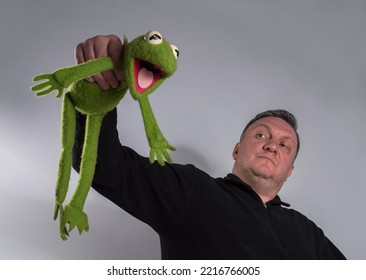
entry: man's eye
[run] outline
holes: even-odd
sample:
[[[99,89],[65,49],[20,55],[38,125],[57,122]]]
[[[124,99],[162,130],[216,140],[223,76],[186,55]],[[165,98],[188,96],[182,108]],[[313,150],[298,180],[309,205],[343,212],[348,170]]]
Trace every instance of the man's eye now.
[[[267,136],[263,133],[257,133],[256,137],[259,139],[265,139],[266,137]]]
[[[281,143],[280,145],[282,148],[289,149],[288,145],[284,144],[286,143]]]

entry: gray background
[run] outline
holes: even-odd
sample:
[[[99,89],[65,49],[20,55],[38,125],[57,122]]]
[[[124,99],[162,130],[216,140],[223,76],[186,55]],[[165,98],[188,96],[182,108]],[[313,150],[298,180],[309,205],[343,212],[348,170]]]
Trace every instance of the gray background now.
[[[358,0],[266,0],[185,1],[97,0],[56,1],[46,0],[2,0],[0,7],[0,99],[0,259],[160,259],[159,238],[151,228],[130,216],[92,190],[89,195],[85,209],[89,216],[90,232],[79,236],[75,230],[67,242],[61,241],[58,234],[58,223],[52,220],[54,186],[60,149],[60,114],[61,102],[54,94],[38,99],[29,89],[33,75],[74,64],[73,52],[77,43],[97,34],[126,34],[130,39],[156,28],[181,50],[178,72],[149,98],[160,127],[167,138],[178,150],[171,155],[176,162],[193,163],[215,177],[224,176],[230,171],[233,163],[231,153],[245,123],[258,112],[272,108],[286,108],[298,117],[302,146],[293,174],[280,193],[282,198],[317,223],[349,259],[366,259],[365,189],[366,89],[366,1]],[[119,130],[124,142],[146,156],[149,151],[137,102],[126,96],[119,106]],[[71,190],[78,177],[72,172]]]

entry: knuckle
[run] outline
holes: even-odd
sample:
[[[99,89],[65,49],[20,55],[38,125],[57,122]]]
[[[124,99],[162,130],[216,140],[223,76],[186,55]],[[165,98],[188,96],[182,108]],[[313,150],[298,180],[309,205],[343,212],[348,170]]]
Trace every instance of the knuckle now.
[[[110,34],[106,36],[112,41],[117,42],[121,42],[120,37],[115,34]]]
[[[91,38],[88,38],[83,44],[83,48],[85,49],[89,49],[94,47],[94,45],[104,44],[103,43],[104,40],[102,35],[97,35]]]
[[[83,47],[83,43],[78,43],[75,48],[76,51],[80,51]]]
[[[104,41],[105,37],[106,36],[101,35],[97,35],[92,38],[91,39],[92,41],[101,42],[99,41]]]

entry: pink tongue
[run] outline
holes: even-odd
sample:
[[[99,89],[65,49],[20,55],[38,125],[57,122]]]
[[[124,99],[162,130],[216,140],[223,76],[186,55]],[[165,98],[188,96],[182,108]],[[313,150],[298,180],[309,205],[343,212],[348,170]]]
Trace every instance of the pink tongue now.
[[[151,71],[149,71],[145,68],[143,68],[139,71],[137,81],[138,79],[138,85],[142,88],[144,89],[147,88],[151,85],[153,81],[154,75]]]

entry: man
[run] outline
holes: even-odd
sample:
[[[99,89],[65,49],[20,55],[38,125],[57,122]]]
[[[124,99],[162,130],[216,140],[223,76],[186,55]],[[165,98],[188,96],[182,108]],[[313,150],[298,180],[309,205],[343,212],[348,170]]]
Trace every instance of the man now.
[[[300,145],[295,116],[284,110],[272,110],[259,114],[248,123],[233,151],[234,163],[232,173],[223,178],[214,178],[192,165],[167,164],[163,167],[156,163],[150,164],[149,159],[141,156],[131,149],[122,145],[119,140],[117,129],[117,110],[115,109],[104,117],[99,140],[97,164],[93,184],[93,188],[130,214],[151,226],[160,236],[162,259],[346,259],[343,255],[313,222],[300,213],[290,208],[277,195],[284,183],[291,174]],[[116,63],[117,68],[97,75],[88,79],[96,82],[104,89],[111,87],[116,88],[124,76],[119,67],[122,47],[120,39],[114,35],[93,37],[78,45],[75,54],[78,63],[97,57],[110,55]],[[76,141],[74,147],[74,169],[79,169],[83,141],[85,117],[78,113],[77,118]]]

